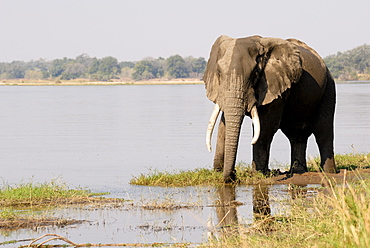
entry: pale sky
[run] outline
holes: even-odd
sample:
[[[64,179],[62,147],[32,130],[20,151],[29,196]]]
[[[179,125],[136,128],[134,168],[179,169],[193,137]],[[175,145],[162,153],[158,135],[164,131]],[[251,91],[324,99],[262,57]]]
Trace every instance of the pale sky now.
[[[0,62],[10,62],[14,60],[36,60],[40,58],[51,60],[64,57],[73,58],[83,53],[100,58],[107,56],[114,56],[120,61],[137,61],[149,56],[155,58],[162,57],[166,58],[172,55],[191,56],[208,58],[211,47],[216,38],[223,34],[233,37],[244,37],[257,34],[265,37],[298,38],[317,50],[323,57],[341,51],[345,51],[364,44],[370,44],[370,0],[364,0],[235,0],[39,0],[0,0]]]

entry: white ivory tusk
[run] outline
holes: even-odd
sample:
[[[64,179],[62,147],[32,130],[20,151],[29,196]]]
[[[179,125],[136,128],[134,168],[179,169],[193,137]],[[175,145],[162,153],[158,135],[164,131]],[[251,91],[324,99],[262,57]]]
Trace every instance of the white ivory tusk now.
[[[220,108],[218,104],[216,104],[211,115],[207,129],[206,138],[206,145],[209,152],[213,151],[212,150],[211,140],[213,131],[214,129],[215,123],[220,112]]]
[[[260,135],[260,122],[257,109],[254,105],[251,111],[252,121],[254,131],[253,133],[253,137],[251,143],[253,145],[257,142]]]

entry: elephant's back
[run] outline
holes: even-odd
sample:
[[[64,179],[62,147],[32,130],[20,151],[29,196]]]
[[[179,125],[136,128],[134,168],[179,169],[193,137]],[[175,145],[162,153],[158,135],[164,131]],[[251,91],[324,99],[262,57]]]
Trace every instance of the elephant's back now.
[[[323,87],[325,83],[326,79],[326,75],[327,71],[326,66],[324,61],[318,53],[313,49],[303,42],[296,39],[289,39],[287,40],[295,45],[296,45],[300,52],[300,55],[302,63],[302,69],[307,72],[310,76],[314,78],[317,84],[321,87]]]

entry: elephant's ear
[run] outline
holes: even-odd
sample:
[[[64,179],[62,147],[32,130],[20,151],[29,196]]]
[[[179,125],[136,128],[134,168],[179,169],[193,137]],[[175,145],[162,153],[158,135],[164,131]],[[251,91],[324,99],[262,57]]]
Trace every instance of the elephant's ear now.
[[[264,47],[265,55],[267,61],[264,67],[264,78],[266,82],[267,86],[263,99],[258,99],[258,101],[264,105],[271,103],[275,99],[282,95],[282,93],[291,87],[292,83],[296,83],[299,79],[302,73],[302,64],[300,56],[300,52],[298,48],[292,43],[282,39],[274,38],[261,38],[260,43]],[[266,85],[263,87],[266,89]]]
[[[233,39],[227,36],[223,35],[216,40],[212,47],[209,60],[208,59],[206,70],[203,79],[205,83],[206,92],[207,96],[211,101],[216,102],[218,95],[220,84],[220,73],[218,69],[218,63],[217,65],[218,60],[222,57],[223,50],[221,47],[223,43],[227,41]]]

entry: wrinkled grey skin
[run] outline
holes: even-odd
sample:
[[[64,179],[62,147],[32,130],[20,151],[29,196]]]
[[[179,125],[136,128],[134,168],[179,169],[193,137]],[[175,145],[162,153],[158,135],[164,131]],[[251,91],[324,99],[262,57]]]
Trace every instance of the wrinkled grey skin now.
[[[214,160],[214,170],[223,171],[224,181],[227,183],[235,180],[235,162],[241,126],[245,115],[251,116],[250,112],[253,106],[257,107],[261,127],[259,139],[253,146],[253,168],[264,173],[268,173],[270,147],[273,137],[277,130],[281,129],[290,141],[291,149],[291,173],[307,172],[306,157],[307,138],[313,133],[319,148],[321,160],[321,167],[325,172],[332,173],[336,172],[333,147],[333,124],[336,96],[334,81],[323,60],[314,50],[301,41],[294,39],[265,38],[257,36],[235,39],[225,36],[220,36],[213,45],[204,78],[207,96],[212,101],[220,106],[222,114],[219,126],[216,150]]]

